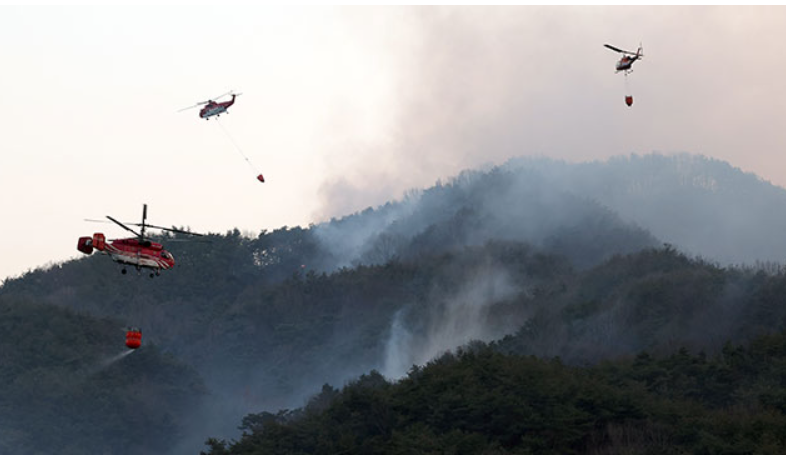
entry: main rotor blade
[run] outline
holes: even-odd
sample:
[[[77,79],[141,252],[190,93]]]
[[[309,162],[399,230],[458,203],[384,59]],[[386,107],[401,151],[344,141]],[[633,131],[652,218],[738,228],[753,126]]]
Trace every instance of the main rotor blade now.
[[[199,106],[209,103],[209,101],[205,101],[203,102],[199,102],[194,105],[178,110],[178,112],[180,112],[198,107]]]
[[[88,219],[84,219],[84,221],[92,222],[97,223],[102,223],[107,224],[112,222],[105,220]]]
[[[148,224],[144,224],[145,227],[150,228],[172,232],[191,235],[198,236],[204,236],[206,235],[174,228],[174,227],[170,228],[154,225]],[[136,223],[127,223],[128,225],[137,226],[142,226],[142,224]]]
[[[616,47],[612,46],[608,44],[604,44],[604,46],[614,51],[625,54],[635,55],[636,53],[620,49]]]
[[[231,90],[229,91],[211,99],[207,101],[199,102],[194,105],[178,110],[178,112],[180,112],[210,103],[212,101],[217,100],[227,95],[233,95],[238,96],[243,94],[241,93],[235,93]]]
[[[106,217],[113,222],[117,224],[126,230],[132,233],[133,233],[139,237],[141,237],[141,235],[121,222],[107,215]]]
[[[212,100],[217,100],[224,96],[232,94],[233,93],[231,90],[227,92],[211,99]]]
[[[169,228],[164,227],[148,224],[145,225],[148,227],[171,232],[184,234],[196,236],[205,236],[202,234],[196,233],[174,228],[175,227]]]
[[[82,219],[85,221],[95,223],[108,224],[112,224],[113,222],[106,220],[86,219]],[[123,224],[131,226],[138,225],[136,226],[141,226],[141,224],[128,222],[123,222]]]

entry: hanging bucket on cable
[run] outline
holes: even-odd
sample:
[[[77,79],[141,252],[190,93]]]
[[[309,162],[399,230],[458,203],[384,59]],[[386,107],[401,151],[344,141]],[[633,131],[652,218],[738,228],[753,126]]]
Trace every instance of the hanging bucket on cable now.
[[[633,97],[630,95],[626,95],[625,98],[625,102],[628,107],[632,106],[633,102]]]
[[[141,341],[142,335],[140,329],[132,328],[127,331],[126,336],[126,346],[131,349],[138,349],[141,345]]]
[[[265,181],[263,175],[256,169],[249,159],[241,149],[238,144],[230,134],[228,130],[216,119],[217,123],[227,137],[232,143],[237,151],[243,158],[248,165],[254,172],[258,173],[257,180],[262,183],[266,182]]]

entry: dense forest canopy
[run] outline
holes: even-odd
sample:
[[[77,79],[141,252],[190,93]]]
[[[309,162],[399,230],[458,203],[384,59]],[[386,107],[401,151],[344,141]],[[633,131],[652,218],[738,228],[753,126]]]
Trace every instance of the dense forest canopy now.
[[[130,351],[123,347],[123,331],[119,322],[91,317],[58,307],[4,299],[0,299],[0,352],[2,359],[0,402],[0,454],[73,453],[147,454],[168,448],[186,432],[184,419],[198,410],[195,406],[207,393],[202,381],[193,369],[163,353],[154,345],[149,345],[128,357]]]
[[[646,350],[657,366],[684,347],[693,358],[703,350],[708,364],[718,364],[728,341],[738,346],[762,335],[783,331],[786,320],[786,273],[775,262],[784,250],[770,231],[781,227],[777,209],[786,205],[785,192],[723,163],[699,157],[651,155],[587,164],[569,164],[543,159],[519,159],[486,171],[470,171],[394,202],[309,227],[285,227],[248,238],[236,230],[207,236],[208,243],[170,243],[179,265],[156,279],[118,273],[120,267],[97,255],[36,270],[5,281],[0,289],[3,379],[11,387],[1,398],[0,451],[15,452],[197,452],[207,436],[236,439],[238,423],[251,432],[264,419],[264,441],[283,433],[296,416],[307,422],[317,420],[298,409],[325,385],[372,384],[385,409],[413,381],[413,370],[445,370],[444,377],[458,376],[465,356],[492,366],[521,363],[557,381],[598,377],[603,389],[620,382],[635,391],[639,381],[615,380],[597,364],[612,359],[625,372],[629,358]],[[589,452],[628,448],[603,433],[627,436],[669,411],[654,391],[629,408],[655,408],[651,415],[609,420],[606,431],[571,430],[584,422],[566,422],[559,437],[532,436],[533,441],[499,440],[483,430],[418,422],[415,412],[403,430],[388,423],[391,442],[365,435],[345,439],[375,441],[341,448],[345,430],[322,436],[331,452],[434,450],[440,448],[459,452]],[[93,367],[122,353],[122,329],[129,325],[143,328],[143,348],[94,372]],[[313,452],[287,434],[291,448],[250,448],[246,439],[223,447],[214,440],[213,451]],[[751,257],[735,257],[724,238],[706,234],[708,224],[720,233],[735,234]],[[494,343],[444,359],[441,355],[474,340]],[[320,412],[340,394],[332,386],[320,396]],[[556,393],[578,420],[590,413]],[[458,392],[439,407],[446,414],[464,394]],[[712,413],[741,405],[696,405]],[[40,439],[35,430],[53,430],[49,439]],[[694,206],[698,208],[688,218],[676,215]],[[747,266],[731,266],[722,260],[747,261]],[[770,207],[745,203],[762,198]],[[182,235],[162,237],[165,246]],[[679,452],[705,448],[678,445]],[[353,415],[351,402],[343,414]],[[39,396],[47,401],[22,401]],[[68,433],[82,433],[69,441]]]
[[[748,346],[725,345],[719,355],[692,354],[684,348],[668,356],[654,357],[646,353],[591,367],[572,367],[557,360],[502,353],[478,341],[454,353],[447,353],[421,367],[414,367],[404,379],[392,383],[373,370],[338,390],[327,385],[302,408],[247,415],[242,422],[243,438],[234,442],[216,439],[208,440],[211,454],[422,454],[441,453],[464,454],[505,453],[522,454],[782,454],[786,448],[786,388],[782,380],[786,373],[786,333],[756,339]]]

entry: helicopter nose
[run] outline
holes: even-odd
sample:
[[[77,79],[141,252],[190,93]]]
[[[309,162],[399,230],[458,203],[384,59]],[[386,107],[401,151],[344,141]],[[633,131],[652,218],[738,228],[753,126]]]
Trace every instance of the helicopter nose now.
[[[163,251],[164,254],[165,252],[165,258],[170,267],[173,267],[175,264],[175,260],[173,255],[168,251]]]

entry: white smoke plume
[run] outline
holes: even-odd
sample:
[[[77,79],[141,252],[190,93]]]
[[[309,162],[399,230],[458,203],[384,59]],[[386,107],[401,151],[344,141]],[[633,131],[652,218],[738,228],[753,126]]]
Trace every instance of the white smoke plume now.
[[[511,319],[503,313],[492,312],[493,305],[512,298],[522,291],[513,285],[507,272],[498,267],[486,264],[481,266],[472,278],[455,294],[445,297],[440,297],[441,293],[435,289],[427,304],[429,308],[425,313],[425,318],[415,318],[412,311],[417,311],[415,307],[405,308],[396,313],[392,321],[381,371],[383,375],[391,379],[402,378],[413,365],[422,365],[443,353],[474,340],[488,341],[498,339],[514,330],[522,323],[517,319]]]

